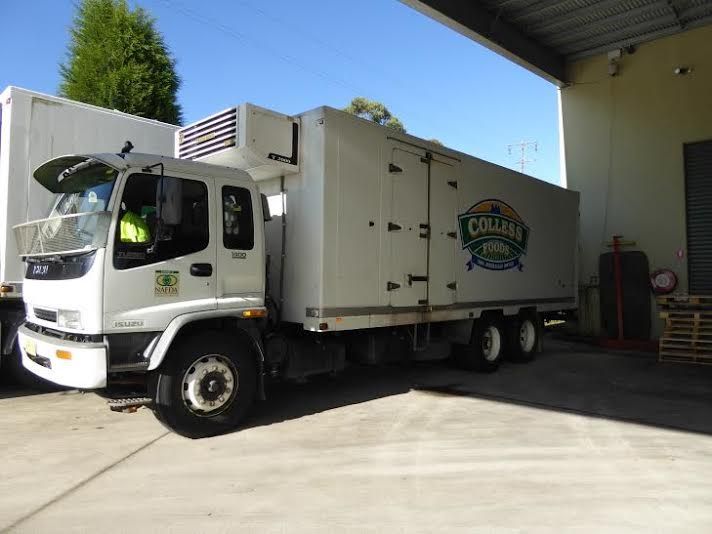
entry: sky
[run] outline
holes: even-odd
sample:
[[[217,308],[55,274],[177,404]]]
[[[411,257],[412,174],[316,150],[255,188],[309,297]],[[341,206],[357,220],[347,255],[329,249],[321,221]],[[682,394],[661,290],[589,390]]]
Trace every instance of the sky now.
[[[344,108],[355,95],[382,101],[404,124],[410,134],[425,138],[436,138],[449,147],[504,166],[518,169],[519,149],[507,146],[524,141],[537,142],[537,152],[530,146],[525,173],[553,183],[559,184],[558,112],[556,86],[396,0],[128,0],[150,12],[176,60],[182,84],[179,94],[186,124],[245,101],[288,114],[296,114],[323,105]],[[0,34],[0,90],[10,84],[50,94],[57,94],[60,63],[65,60],[70,26],[74,13],[73,0],[0,0],[0,9],[5,23]]]

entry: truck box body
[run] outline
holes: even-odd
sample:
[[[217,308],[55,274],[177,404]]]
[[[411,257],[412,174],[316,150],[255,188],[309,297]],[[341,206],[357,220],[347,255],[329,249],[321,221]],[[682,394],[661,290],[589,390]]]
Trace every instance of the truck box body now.
[[[578,194],[462,153],[381,126],[328,107],[321,107],[296,117],[283,116],[283,140],[287,132],[298,131],[295,150],[299,159],[265,173],[266,165],[250,162],[260,171],[253,174],[264,194],[286,193],[286,239],[282,261],[282,219],[277,217],[267,224],[266,236],[270,267],[269,291],[281,307],[282,320],[302,324],[306,330],[349,330],[405,324],[475,318],[490,308],[513,314],[526,307],[545,312],[576,307],[576,264],[578,221]],[[242,153],[264,128],[238,120],[237,140],[223,141],[220,149],[190,158],[252,170]],[[253,106],[242,105],[237,116],[255,115]],[[186,142],[179,132],[176,143],[177,156]],[[202,140],[216,137],[203,129]],[[201,128],[199,122],[186,128]]]
[[[16,329],[24,315],[22,300],[22,285],[24,266],[19,258],[12,226],[28,221],[46,217],[55,197],[31,178],[34,169],[53,157],[83,151],[106,152],[119,152],[128,139],[138,150],[167,155],[172,154],[174,133],[178,127],[160,122],[15,87],[8,87],[0,93],[0,283],[4,289],[0,296],[0,357],[13,351]]]
[[[171,155],[173,151],[173,136],[178,127],[156,121],[15,87],[7,87],[0,96],[0,282],[19,286],[23,276],[23,265],[18,256],[12,226],[23,222],[46,217],[53,197],[32,178],[33,170],[44,162],[56,156],[78,152],[119,152],[126,140],[130,140],[139,152]]]

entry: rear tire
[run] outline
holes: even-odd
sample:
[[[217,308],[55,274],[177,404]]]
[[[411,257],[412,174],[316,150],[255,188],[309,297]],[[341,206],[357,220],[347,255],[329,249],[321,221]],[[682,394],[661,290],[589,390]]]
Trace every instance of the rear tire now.
[[[510,360],[518,362],[528,362],[533,360],[540,344],[540,339],[541,331],[539,323],[539,315],[535,312],[524,312],[509,320],[507,336],[507,355]]]
[[[157,371],[152,382],[155,386],[154,414],[163,425],[181,435],[193,439],[217,435],[233,430],[246,416],[254,401],[257,388],[257,368],[254,354],[250,348],[241,346],[239,341],[218,333],[204,333],[203,335],[182,340],[169,351],[163,364]]]
[[[505,332],[498,317],[485,317],[476,320],[470,345],[462,346],[458,356],[459,362],[467,369],[482,372],[492,372],[498,369],[504,353]]]

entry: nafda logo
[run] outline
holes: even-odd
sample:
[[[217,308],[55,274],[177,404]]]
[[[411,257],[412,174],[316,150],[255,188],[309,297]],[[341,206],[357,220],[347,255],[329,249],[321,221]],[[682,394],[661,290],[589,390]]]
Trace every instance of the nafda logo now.
[[[155,277],[154,292],[155,296],[177,296],[179,292],[179,271],[155,271]]]
[[[515,268],[521,271],[523,267],[519,258],[526,254],[529,233],[529,229],[516,211],[505,202],[495,199],[488,199],[475,204],[465,213],[459,216],[459,225],[462,244],[462,248],[469,251],[472,257],[467,263],[468,270],[472,270],[476,266],[490,270],[507,270]]]

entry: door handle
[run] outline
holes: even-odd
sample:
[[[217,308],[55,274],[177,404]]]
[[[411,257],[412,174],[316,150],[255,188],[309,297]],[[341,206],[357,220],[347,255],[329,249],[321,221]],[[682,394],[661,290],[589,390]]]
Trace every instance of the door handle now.
[[[211,276],[213,272],[213,266],[209,263],[195,263],[190,266],[190,275],[198,277],[207,277]]]

